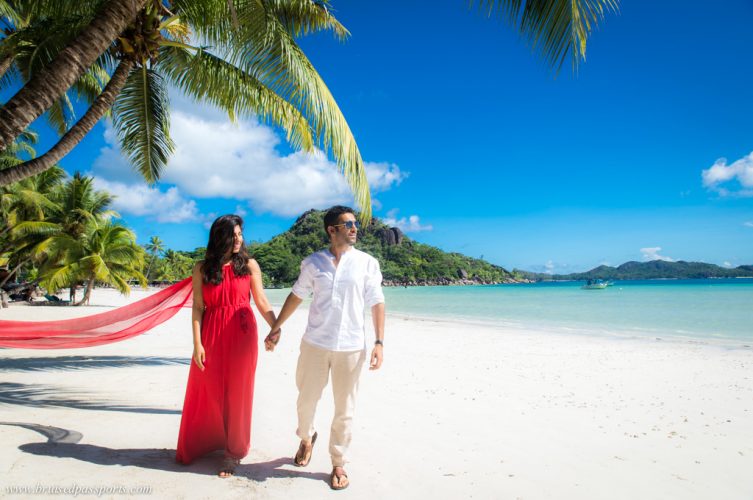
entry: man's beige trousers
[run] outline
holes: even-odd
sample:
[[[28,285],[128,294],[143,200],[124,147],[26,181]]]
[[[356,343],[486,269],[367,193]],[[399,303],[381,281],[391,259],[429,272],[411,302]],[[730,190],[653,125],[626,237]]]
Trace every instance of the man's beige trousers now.
[[[298,420],[297,436],[303,440],[310,440],[314,433],[314,419],[317,405],[326,386],[331,372],[335,411],[331,427],[329,449],[333,466],[344,466],[349,445],[351,441],[352,423],[359,380],[366,354],[365,350],[345,352],[329,351],[302,341],[296,374],[296,382],[299,393],[297,402]]]

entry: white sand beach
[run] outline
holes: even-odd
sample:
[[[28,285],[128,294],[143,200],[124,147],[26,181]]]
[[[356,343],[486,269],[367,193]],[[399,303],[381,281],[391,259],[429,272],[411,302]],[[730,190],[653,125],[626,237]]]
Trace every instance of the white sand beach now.
[[[188,308],[174,318],[141,337],[101,347],[73,350],[0,350],[0,496],[11,498],[61,498],[67,495],[30,495],[55,488],[104,489],[101,498],[122,498],[126,495],[108,493],[106,487],[149,488],[152,498],[265,498],[452,499],[753,499],[753,350],[695,343],[568,335],[405,318],[387,314],[385,362],[380,371],[363,373],[356,417],[347,491],[331,492],[327,483],[330,465],[327,449],[332,397],[327,391],[316,419],[320,435],[310,466],[298,469],[290,462],[298,443],[295,433],[295,361],[307,313],[299,310],[287,324],[275,353],[259,352],[251,451],[232,479],[217,478],[218,455],[186,467],[174,463],[174,455],[191,349]],[[16,306],[0,311],[0,319],[43,320],[89,315],[142,297],[149,292],[134,291],[128,299],[111,290],[96,290],[91,306],[79,308]]]

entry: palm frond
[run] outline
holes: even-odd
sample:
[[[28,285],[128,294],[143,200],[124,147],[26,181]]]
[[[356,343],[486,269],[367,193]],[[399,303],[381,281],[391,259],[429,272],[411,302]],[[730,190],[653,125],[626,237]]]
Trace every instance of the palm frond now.
[[[60,226],[54,222],[40,221],[23,221],[14,226],[11,231],[11,235],[16,238],[28,236],[51,236],[60,233]]]
[[[56,264],[51,261],[47,261],[39,270],[40,285],[47,290],[57,290],[64,287],[70,286],[80,281],[82,273],[80,267],[77,262],[66,264]]]
[[[217,54],[254,77],[273,92],[298,109],[311,126],[316,144],[327,153],[331,152],[353,191],[356,203],[361,207],[361,219],[367,221],[371,214],[370,192],[361,155],[353,135],[342,113],[326,85],[294,39],[297,30],[314,29],[313,14],[296,25],[289,17],[299,11],[268,0],[233,0],[232,4],[235,15],[231,13],[226,1],[210,0],[175,0],[174,5],[184,20],[194,28],[198,37],[216,48]],[[326,15],[320,12],[320,17],[333,26],[336,21],[327,10]],[[317,11],[312,7],[304,11],[309,14]],[[289,3],[302,6],[304,0]],[[279,17],[284,10],[286,16],[284,22]]]
[[[95,64],[90,68],[73,84],[72,88],[78,96],[83,97],[87,103],[92,104],[102,92],[109,79],[109,75],[102,66]]]
[[[113,109],[114,124],[121,144],[121,149],[125,152],[134,168],[150,183],[157,182],[174,148],[169,132],[169,105],[166,86],[162,77],[155,71],[142,66],[133,69]]]
[[[191,32],[189,25],[181,21],[180,16],[173,16],[163,21],[160,25],[160,30],[162,31],[166,38],[187,44],[190,40]]]
[[[295,1],[285,0],[267,0],[268,9],[274,14],[290,33],[296,36],[302,36],[326,30],[331,30],[337,38],[344,42],[351,34],[331,13],[330,3],[326,1],[300,0]]]
[[[585,61],[587,41],[590,31],[603,21],[607,12],[618,12],[620,0],[471,0],[472,4],[476,4],[490,16],[496,14],[506,19],[517,28],[522,35],[527,37],[534,51],[538,51],[551,67],[559,69],[570,52],[573,68],[576,71],[581,59]]]
[[[202,49],[197,49],[195,55],[182,48],[167,46],[160,49],[160,69],[171,82],[189,96],[212,104],[227,112],[232,117],[254,114],[263,121],[275,124],[286,131],[288,141],[294,148],[309,151],[313,150],[314,140],[311,130],[306,119],[296,108],[269,89],[251,75]]]
[[[0,78],[0,92],[11,87],[20,77],[20,73],[14,61],[6,71]]]
[[[6,19],[15,26],[23,25],[23,18],[20,12],[14,7],[13,2],[9,2],[5,0],[0,0],[0,18]]]
[[[75,111],[71,102],[67,94],[63,94],[58,100],[56,100],[48,110],[46,116],[50,125],[59,135],[63,135],[74,122],[75,120]]]

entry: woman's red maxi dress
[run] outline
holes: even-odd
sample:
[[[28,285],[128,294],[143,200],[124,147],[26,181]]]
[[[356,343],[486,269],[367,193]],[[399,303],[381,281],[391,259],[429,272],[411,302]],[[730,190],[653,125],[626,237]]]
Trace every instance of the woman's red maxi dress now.
[[[218,285],[203,283],[202,294],[205,307],[201,325],[201,337],[206,356],[205,368],[202,372],[193,360],[191,363],[178,440],[176,458],[178,462],[186,464],[203,455],[216,450],[224,450],[226,456],[240,459],[247,455],[250,447],[250,436],[254,383],[258,351],[258,342],[256,321],[250,306],[250,276],[236,276],[229,264],[223,267],[223,281]]]

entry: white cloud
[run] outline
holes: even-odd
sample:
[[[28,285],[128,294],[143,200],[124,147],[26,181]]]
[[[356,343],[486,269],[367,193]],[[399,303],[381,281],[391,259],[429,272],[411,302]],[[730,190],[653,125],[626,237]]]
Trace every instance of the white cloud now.
[[[284,216],[293,216],[311,208],[323,208],[336,204],[352,204],[353,200],[349,187],[335,164],[320,152],[311,154],[296,152],[285,155],[276,150],[281,140],[272,128],[252,120],[244,120],[234,124],[221,116],[199,110],[195,112],[193,106],[190,112],[174,108],[171,114],[171,135],[176,145],[176,150],[160,181],[177,186],[184,195],[199,198],[230,198],[244,201],[257,212],[267,212]],[[133,183],[143,182],[132,171],[118,149],[110,126],[105,136],[108,143],[94,163],[94,173],[107,179]],[[399,184],[407,175],[395,164],[365,162],[367,177],[374,192],[385,191]]]
[[[674,263],[675,259],[668,257],[660,255],[659,252],[663,249],[660,247],[647,247],[645,248],[641,248],[640,251],[643,255],[643,259],[646,261],[660,260]]]
[[[753,221],[747,221],[743,223],[744,226],[749,227],[753,227]]]
[[[749,197],[753,196],[753,151],[751,153],[727,166],[727,158],[720,158],[709,168],[702,171],[703,186],[708,189],[716,192],[723,196],[732,196]],[[739,186],[739,188],[733,184],[736,182]]]
[[[118,181],[109,181],[99,177],[95,177],[95,182],[97,189],[105,190],[115,196],[112,207],[119,212],[152,217],[159,222],[169,222],[176,223],[201,220],[195,201],[186,199],[181,195],[177,187],[172,187],[163,192],[157,188],[148,186],[144,184],[129,185]]]
[[[408,217],[397,218],[398,209],[393,209],[388,212],[386,217],[383,220],[384,223],[392,227],[397,227],[406,233],[411,232],[429,231],[433,230],[433,225],[422,225],[419,216],[415,215],[411,215]]]
[[[545,271],[543,271],[547,274],[553,274],[555,269],[555,265],[553,261],[552,260],[548,260],[546,264],[544,266]]]
[[[554,261],[550,259],[546,263],[542,264],[534,264],[523,266],[524,269],[528,269],[534,272],[548,274],[550,275],[555,274],[564,274],[568,272],[570,267],[568,264],[561,264]]]
[[[726,261],[722,264],[723,267],[728,268],[733,268],[734,266],[730,262]]]
[[[396,164],[383,163],[366,163],[367,178],[370,186],[373,192],[386,191],[392,187],[400,184],[409,174],[402,172]]]

